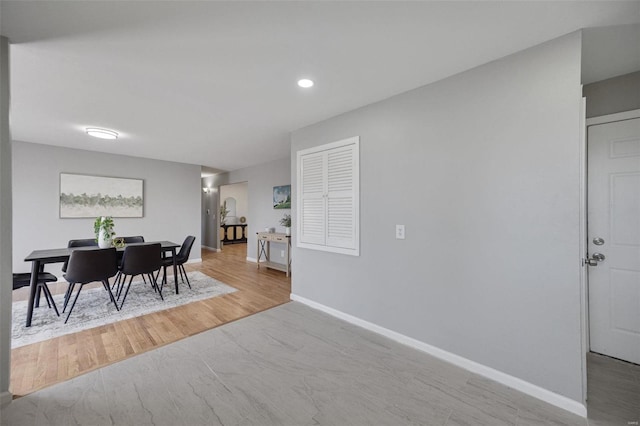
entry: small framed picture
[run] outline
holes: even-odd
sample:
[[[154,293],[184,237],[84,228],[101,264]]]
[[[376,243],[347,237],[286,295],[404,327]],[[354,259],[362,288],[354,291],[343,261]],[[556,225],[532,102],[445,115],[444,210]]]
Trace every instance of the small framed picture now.
[[[277,186],[273,187],[273,205],[274,209],[291,209],[291,185],[284,185],[282,186]]]

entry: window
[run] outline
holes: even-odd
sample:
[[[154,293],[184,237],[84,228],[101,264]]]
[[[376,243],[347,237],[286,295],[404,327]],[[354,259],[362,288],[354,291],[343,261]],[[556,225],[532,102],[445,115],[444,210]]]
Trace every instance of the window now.
[[[297,152],[297,246],[299,247],[359,256],[359,136]]]

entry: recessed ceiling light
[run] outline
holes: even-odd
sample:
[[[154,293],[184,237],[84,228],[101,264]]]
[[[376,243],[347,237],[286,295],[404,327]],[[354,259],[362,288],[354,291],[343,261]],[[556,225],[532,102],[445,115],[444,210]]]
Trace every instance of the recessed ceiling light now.
[[[103,139],[117,139],[118,137],[118,133],[114,131],[106,129],[96,128],[86,128],[86,133],[91,136]]]
[[[303,88],[309,88],[313,86],[314,84],[314,82],[312,80],[308,79],[301,79],[297,82],[298,86],[299,86]]]

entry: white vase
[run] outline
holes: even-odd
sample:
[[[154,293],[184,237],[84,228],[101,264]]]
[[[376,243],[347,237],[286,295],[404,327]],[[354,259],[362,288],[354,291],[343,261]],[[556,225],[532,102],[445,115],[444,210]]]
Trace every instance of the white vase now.
[[[112,243],[112,241],[110,237],[108,238],[106,237],[104,228],[99,231],[98,246],[101,248],[107,248],[111,247]]]
[[[291,228],[289,227],[285,227],[285,235],[290,236],[291,234]]]

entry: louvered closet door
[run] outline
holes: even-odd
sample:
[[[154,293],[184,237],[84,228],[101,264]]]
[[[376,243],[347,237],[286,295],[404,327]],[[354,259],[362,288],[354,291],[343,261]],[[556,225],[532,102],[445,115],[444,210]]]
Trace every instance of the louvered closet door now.
[[[327,177],[326,200],[326,245],[334,247],[349,249],[355,249],[357,239],[356,232],[356,176],[354,176],[356,158],[354,144],[327,151],[326,156]]]
[[[325,245],[325,215],[324,178],[326,174],[324,153],[320,152],[302,156],[300,167],[300,201],[301,205],[300,214],[300,231],[299,240],[304,243]]]

